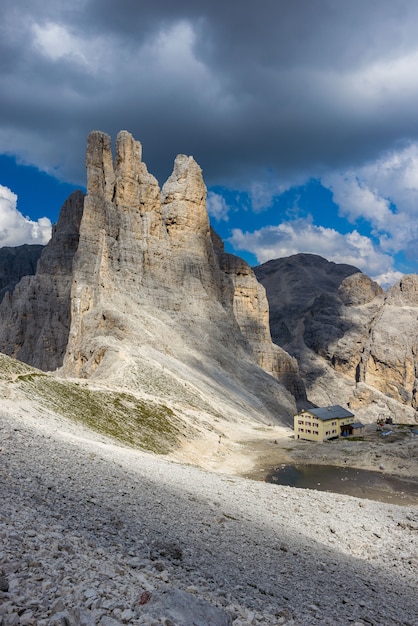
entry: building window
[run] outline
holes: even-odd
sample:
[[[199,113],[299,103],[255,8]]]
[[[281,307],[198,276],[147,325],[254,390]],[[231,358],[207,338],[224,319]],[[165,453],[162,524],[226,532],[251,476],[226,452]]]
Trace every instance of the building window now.
[[[319,435],[319,432],[315,430],[313,432],[314,435]]]
[[[333,421],[332,424],[332,426],[336,426],[337,422],[335,421]]]
[[[307,434],[311,434],[311,430],[309,429],[307,429],[306,432]]]
[[[304,432],[304,429],[303,428],[299,428],[298,431],[300,432]]]
[[[336,434],[337,432],[334,428],[332,431],[332,434]]]
[[[307,426],[311,426],[311,422],[308,422],[307,420],[306,425]]]
[[[301,425],[305,424],[304,423],[304,421],[302,420],[298,420],[298,424]]]
[[[330,435],[330,431],[326,431],[326,435]]]

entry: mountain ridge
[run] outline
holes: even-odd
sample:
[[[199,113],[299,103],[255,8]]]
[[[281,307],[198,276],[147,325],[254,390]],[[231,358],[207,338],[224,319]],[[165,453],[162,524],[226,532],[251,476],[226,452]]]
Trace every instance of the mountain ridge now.
[[[296,358],[311,401],[321,406],[334,403],[336,397],[340,404],[347,404],[367,421],[382,415],[401,421],[412,422],[417,421],[417,399],[418,377],[417,348],[418,275],[406,275],[386,292],[366,275],[353,266],[332,263],[316,255],[300,253],[287,258],[270,261],[254,269],[256,276],[265,287],[270,307],[270,325],[273,340]]]
[[[247,414],[265,423],[276,422],[290,425],[295,408],[340,403],[349,405],[362,420],[371,421],[383,413],[410,422],[416,420],[418,405],[417,332],[418,276],[405,276],[386,292],[354,266],[334,263],[318,255],[300,253],[252,268],[242,259],[226,252],[222,240],[210,225],[206,207],[206,189],[200,167],[191,156],[177,155],[172,174],[161,188],[142,160],[142,145],[126,131],[119,132],[113,156],[110,136],[95,130],[89,136],[86,149],[87,195],[77,190],[64,203],[50,242],[41,250],[31,250],[31,259],[19,261],[21,277],[11,273],[9,285],[3,276],[4,296],[0,306],[0,351],[38,368],[69,378],[85,378],[128,387],[140,392],[180,397],[219,416],[219,399],[230,419],[241,419]],[[4,249],[3,256],[22,256],[23,250]]]

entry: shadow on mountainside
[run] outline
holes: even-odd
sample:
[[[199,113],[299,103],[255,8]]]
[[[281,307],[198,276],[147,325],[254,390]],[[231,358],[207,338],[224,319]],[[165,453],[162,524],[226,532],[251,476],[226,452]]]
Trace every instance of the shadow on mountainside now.
[[[38,260],[44,247],[43,245],[35,245],[24,244],[24,245],[13,247],[4,247],[0,248],[0,303],[7,292],[13,292],[14,288],[23,277],[35,274]]]
[[[266,290],[270,311],[270,328],[273,341],[297,358],[302,376],[307,381],[307,387],[314,385],[323,373],[319,364],[310,358],[311,351],[322,358],[331,366],[344,370],[347,366],[354,369],[349,361],[361,358],[361,351],[363,346],[359,347],[358,339],[367,334],[367,323],[371,320],[354,315],[355,307],[372,301],[375,296],[383,292],[379,286],[353,266],[333,263],[319,256],[310,254],[298,254],[287,258],[270,261],[254,269],[255,274]],[[346,338],[343,345],[337,344]],[[358,341],[351,341],[351,337],[355,337]]]
[[[52,371],[62,366],[70,329],[71,315],[71,303],[70,296],[73,259],[78,246],[79,236],[79,228],[84,206],[84,194],[80,191],[74,191],[64,203],[61,209],[57,225],[53,229],[51,239],[45,247],[25,246],[14,249],[14,254],[19,258],[28,254],[39,255],[36,264],[33,259],[32,263],[36,268],[36,272],[29,272],[31,265],[27,257],[25,263],[21,260],[22,266],[26,268],[13,290],[8,289],[0,305],[0,351],[45,371]]]
[[[246,415],[250,418],[265,424],[273,422],[285,426],[292,426],[295,406],[293,397],[287,388],[277,379],[243,357],[232,359],[230,354],[224,359],[220,359],[222,351],[218,351],[218,361],[208,359],[204,361],[199,359],[189,359],[195,373],[201,375],[200,379],[207,393],[215,398],[217,406],[224,407],[224,411],[220,408],[221,415],[227,419],[231,410]]]

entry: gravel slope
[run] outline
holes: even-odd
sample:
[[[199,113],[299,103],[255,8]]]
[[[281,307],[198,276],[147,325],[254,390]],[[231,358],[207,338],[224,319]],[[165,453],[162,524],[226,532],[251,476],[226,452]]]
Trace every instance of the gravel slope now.
[[[0,416],[0,625],[116,626],[120,624],[195,626],[248,625],[415,624],[418,611],[416,592],[418,557],[417,545],[418,507],[400,507],[338,495],[292,489],[205,471],[118,446],[71,423],[46,415],[40,420],[29,411],[8,409]]]

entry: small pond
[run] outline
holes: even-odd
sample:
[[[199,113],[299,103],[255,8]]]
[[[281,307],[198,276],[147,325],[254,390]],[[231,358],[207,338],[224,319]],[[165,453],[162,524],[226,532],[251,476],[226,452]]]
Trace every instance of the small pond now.
[[[295,487],[344,494],[389,503],[404,505],[418,505],[418,480],[408,479],[386,475],[378,472],[345,467],[322,465],[282,465],[270,472],[266,477],[266,482]]]

